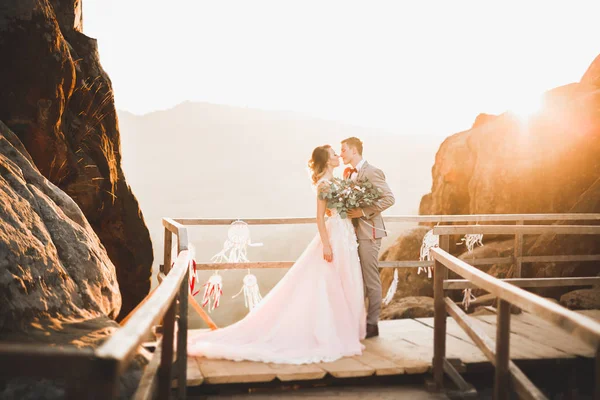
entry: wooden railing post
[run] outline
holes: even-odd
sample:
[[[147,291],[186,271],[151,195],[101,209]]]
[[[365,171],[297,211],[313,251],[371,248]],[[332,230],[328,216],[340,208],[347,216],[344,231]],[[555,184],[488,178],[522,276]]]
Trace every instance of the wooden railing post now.
[[[450,235],[442,235],[441,234],[439,244],[440,242],[440,248],[445,251],[449,253],[450,251]],[[448,268],[445,267],[443,268],[444,272],[444,279],[448,279],[448,275],[449,271]]]
[[[178,325],[177,348],[177,383],[178,381],[177,398],[180,400],[184,400],[186,397],[187,375],[187,347],[188,313],[188,292],[189,268],[186,273],[179,292],[179,314]]]
[[[522,261],[521,259],[523,251],[523,234],[518,232],[515,236],[514,252],[514,256],[515,260],[514,262],[515,268],[514,277],[519,279],[522,275]],[[520,220],[515,223],[518,225],[523,225],[525,220]]]
[[[172,234],[170,230],[164,227],[164,248],[163,267],[162,271],[165,275],[170,271],[172,260],[171,262],[172,254],[171,255],[172,248]]]
[[[510,374],[509,370],[510,354],[510,303],[504,300],[499,299],[497,314],[496,354],[494,397],[495,400],[508,400],[510,392]]]
[[[171,388],[173,354],[174,329],[176,308],[176,299],[173,299],[163,321],[163,336],[162,345],[161,362],[158,374],[158,399],[168,399],[170,394]],[[181,283],[187,285],[187,281]]]
[[[437,390],[443,389],[444,375],[444,367],[446,340],[446,323],[447,315],[445,306],[443,285],[446,267],[436,259],[434,263],[434,335],[433,370],[434,382]]]
[[[600,399],[600,346],[598,346],[596,350],[595,363],[595,392],[594,399]]]

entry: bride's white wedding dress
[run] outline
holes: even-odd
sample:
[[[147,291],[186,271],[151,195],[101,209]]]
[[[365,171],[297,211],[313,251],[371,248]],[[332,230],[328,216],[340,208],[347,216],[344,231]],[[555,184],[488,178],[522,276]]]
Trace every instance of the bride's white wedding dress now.
[[[366,314],[364,302],[362,273],[357,251],[357,242],[354,229],[350,219],[341,219],[332,209],[333,215],[325,221],[333,252],[333,261],[329,263],[323,259],[323,247],[318,233],[303,253],[282,279],[245,318],[227,327],[213,331],[192,331],[188,340],[188,354],[194,356],[279,363],[300,364],[332,361],[342,357],[362,354],[364,347],[360,342],[366,335]]]

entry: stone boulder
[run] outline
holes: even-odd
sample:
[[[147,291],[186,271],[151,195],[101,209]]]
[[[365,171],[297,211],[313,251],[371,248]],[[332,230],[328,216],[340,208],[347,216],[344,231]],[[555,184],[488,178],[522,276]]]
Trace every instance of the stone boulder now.
[[[27,153],[17,138],[4,124],[0,122],[0,229],[0,333],[27,330],[33,322],[50,318],[59,320],[88,319],[103,316],[114,318],[118,315],[121,305],[121,297],[117,281],[115,268],[102,244],[77,205],[71,198],[41,175],[25,154]]]
[[[596,310],[600,309],[600,288],[592,288],[590,289],[581,289],[569,292],[561,296],[560,300],[560,304],[570,309],[592,309]]]
[[[75,202],[66,194],[40,174],[19,139],[0,120],[0,342],[6,342],[46,344],[55,347],[97,347],[119,327],[113,320],[118,314],[121,306],[121,300],[115,268],[98,237]],[[65,388],[62,383],[44,379],[19,378],[9,379],[2,377],[0,381],[0,398],[7,399],[35,398],[44,399],[65,399]],[[120,377],[121,398],[129,398],[135,390],[146,360],[138,355],[128,369]]]
[[[434,300],[432,297],[420,296],[412,296],[410,297],[402,297],[394,298],[392,302],[388,305],[383,307],[381,311],[380,318],[382,320],[388,320],[410,318],[419,318],[434,317]]]
[[[412,230],[407,233],[400,236],[380,257],[380,261],[393,261],[418,260],[423,237],[428,230],[427,228],[420,227]],[[402,297],[419,296],[433,296],[432,280],[428,279],[427,274],[422,272],[418,275],[417,268],[397,268],[399,280],[397,287],[396,294]],[[394,268],[382,268],[380,273],[383,295],[385,296],[392,282],[394,273]]]

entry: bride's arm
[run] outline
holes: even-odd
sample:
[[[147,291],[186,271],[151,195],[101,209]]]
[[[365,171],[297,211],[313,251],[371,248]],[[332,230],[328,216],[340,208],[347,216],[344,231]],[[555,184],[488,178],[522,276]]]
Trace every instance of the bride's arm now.
[[[330,263],[333,259],[333,255],[331,246],[328,234],[325,223],[325,214],[326,210],[327,200],[321,200],[317,195],[317,214],[316,216],[318,229],[322,244],[323,244],[323,258]]]

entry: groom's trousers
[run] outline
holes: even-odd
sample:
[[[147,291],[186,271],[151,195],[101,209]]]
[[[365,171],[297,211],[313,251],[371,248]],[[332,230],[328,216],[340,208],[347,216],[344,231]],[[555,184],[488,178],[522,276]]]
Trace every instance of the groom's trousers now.
[[[382,291],[378,263],[379,252],[381,245],[381,239],[358,239],[359,246],[358,251],[362,270],[365,292],[365,296],[368,300],[367,323],[374,326],[378,323],[382,299]]]

